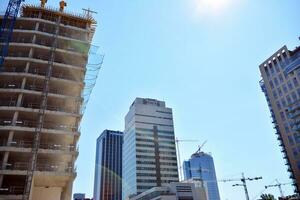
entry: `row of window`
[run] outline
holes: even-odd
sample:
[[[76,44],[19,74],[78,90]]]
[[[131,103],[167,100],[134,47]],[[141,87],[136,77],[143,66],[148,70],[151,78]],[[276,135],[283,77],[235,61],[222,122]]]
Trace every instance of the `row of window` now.
[[[300,88],[297,88],[297,90],[298,98],[295,92],[291,92],[291,96],[289,95],[285,95],[287,96],[280,99],[277,102],[276,100],[276,105],[279,110],[284,108],[289,105],[290,105],[295,102],[299,100],[300,96]]]
[[[293,136],[288,136],[289,145],[291,145],[291,146],[296,144],[300,144],[300,133],[294,133]]]
[[[274,57],[272,61],[270,60],[267,65],[266,63],[264,66],[264,69],[268,77],[271,75],[272,75],[276,72],[275,71],[278,73],[280,72],[280,68],[279,68],[280,66],[283,70],[285,66],[288,62],[287,55],[285,51],[283,49],[282,55],[284,59],[283,60],[280,54],[277,54],[277,59]],[[278,59],[278,63],[277,61]]]
[[[140,176],[147,176],[145,177],[149,176],[151,177],[156,175],[154,174],[156,173],[137,173],[137,177],[138,176],[142,177]],[[177,173],[175,174],[161,174],[161,177],[167,177],[178,178],[178,174]]]

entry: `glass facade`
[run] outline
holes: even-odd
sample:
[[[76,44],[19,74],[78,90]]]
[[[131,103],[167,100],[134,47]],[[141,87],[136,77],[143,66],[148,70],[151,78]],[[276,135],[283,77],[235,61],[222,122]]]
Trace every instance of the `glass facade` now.
[[[131,107],[125,119],[125,125],[123,151],[123,199],[132,195],[139,194],[154,187],[160,186],[164,186],[171,182],[178,182],[178,174],[177,161],[172,113],[172,109],[165,106],[165,102],[152,99],[136,98]]]
[[[188,161],[184,161],[183,167],[185,180],[194,179],[200,179],[206,182],[208,194],[208,199],[211,200],[220,200],[219,192],[215,170],[214,163],[212,156],[203,152],[199,152],[192,155],[192,156]]]
[[[122,153],[123,133],[118,131],[104,130],[97,140],[96,155],[95,168],[94,191],[94,200],[122,200]]]

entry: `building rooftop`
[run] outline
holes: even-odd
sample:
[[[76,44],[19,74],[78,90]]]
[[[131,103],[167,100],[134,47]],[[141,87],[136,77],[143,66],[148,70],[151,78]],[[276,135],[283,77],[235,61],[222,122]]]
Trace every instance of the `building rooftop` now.
[[[132,104],[130,108],[135,105],[140,104],[149,105],[161,107],[166,107],[165,103],[166,102],[155,99],[147,98],[143,98],[137,97]]]

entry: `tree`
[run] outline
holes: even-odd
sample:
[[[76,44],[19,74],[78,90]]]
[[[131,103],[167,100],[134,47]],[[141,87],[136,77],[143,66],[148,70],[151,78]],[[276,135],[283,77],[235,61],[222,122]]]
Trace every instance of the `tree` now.
[[[262,198],[259,200],[276,200],[274,196],[275,195],[269,194],[262,194],[260,197]]]

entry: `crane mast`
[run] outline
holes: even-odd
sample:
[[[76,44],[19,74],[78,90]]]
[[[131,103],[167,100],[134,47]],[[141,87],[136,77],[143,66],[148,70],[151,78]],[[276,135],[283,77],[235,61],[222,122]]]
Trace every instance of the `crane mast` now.
[[[2,71],[5,58],[8,54],[9,44],[11,40],[14,26],[20,7],[21,3],[25,0],[10,0],[7,7],[5,14],[2,20],[1,28],[0,33],[0,41],[2,44],[0,62],[0,71]]]

